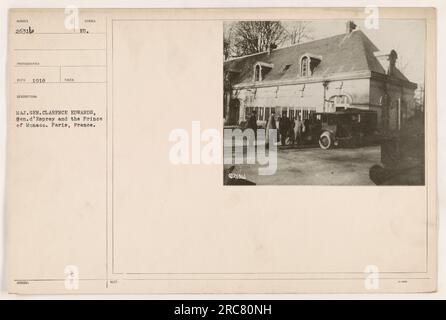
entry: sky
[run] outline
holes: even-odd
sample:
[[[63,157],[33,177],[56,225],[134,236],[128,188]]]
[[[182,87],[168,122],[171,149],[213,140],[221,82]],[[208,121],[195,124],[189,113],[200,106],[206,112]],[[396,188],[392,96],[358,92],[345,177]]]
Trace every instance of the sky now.
[[[354,20],[358,30],[362,30],[381,52],[388,53],[393,49],[397,52],[400,62],[404,67],[404,73],[409,80],[416,83],[424,83],[425,49],[425,20],[407,20],[385,19],[380,19],[378,29],[368,29],[365,25],[363,20]],[[338,34],[344,33],[346,28],[346,20],[333,20],[329,21],[325,20],[311,21],[312,35],[314,39],[318,39],[327,37]]]

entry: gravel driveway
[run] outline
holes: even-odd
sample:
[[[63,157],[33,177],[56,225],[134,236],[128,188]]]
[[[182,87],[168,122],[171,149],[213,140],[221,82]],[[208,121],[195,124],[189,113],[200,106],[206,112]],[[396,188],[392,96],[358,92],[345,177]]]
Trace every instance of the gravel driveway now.
[[[319,148],[308,148],[304,149],[290,148],[279,148],[278,153],[278,164],[276,174],[268,176],[262,176],[258,175],[258,164],[248,165],[237,165],[234,172],[246,176],[247,179],[260,185],[374,185],[369,176],[369,170],[372,165],[380,163],[380,146],[368,146],[370,147],[352,148],[340,148],[327,150],[323,150]],[[225,165],[225,169],[231,166]]]

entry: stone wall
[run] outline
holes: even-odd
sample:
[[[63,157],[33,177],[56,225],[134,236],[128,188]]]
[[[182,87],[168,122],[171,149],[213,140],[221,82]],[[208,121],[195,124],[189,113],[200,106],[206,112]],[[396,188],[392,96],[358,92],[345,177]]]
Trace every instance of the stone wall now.
[[[371,110],[378,110],[378,124],[381,129],[397,130],[405,121],[413,115],[415,110],[414,89],[408,88],[398,84],[385,82],[380,80],[372,79],[370,83],[370,100]]]

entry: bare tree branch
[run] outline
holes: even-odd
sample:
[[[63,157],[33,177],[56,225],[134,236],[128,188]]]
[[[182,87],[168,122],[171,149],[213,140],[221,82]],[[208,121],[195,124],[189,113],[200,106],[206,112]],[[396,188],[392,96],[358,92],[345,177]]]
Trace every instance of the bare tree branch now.
[[[285,42],[287,34],[281,23],[277,21],[241,21],[231,24],[233,25],[225,25],[225,33],[228,36],[224,38],[224,51],[225,58],[240,56],[262,52],[268,50],[270,46],[279,46]]]
[[[312,31],[311,26],[311,22],[305,21],[294,21],[292,22],[286,22],[284,23],[284,27],[287,33],[287,41],[290,45],[297,44],[298,44],[306,40],[312,40],[313,38],[311,35]]]

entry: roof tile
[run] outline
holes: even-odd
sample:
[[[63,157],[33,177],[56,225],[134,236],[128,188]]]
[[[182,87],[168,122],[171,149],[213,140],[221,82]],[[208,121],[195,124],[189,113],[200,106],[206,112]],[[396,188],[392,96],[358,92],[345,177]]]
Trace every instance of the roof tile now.
[[[363,32],[359,30],[355,30],[350,34],[343,34],[277,49],[273,50],[271,53],[265,52],[229,60],[224,63],[225,70],[233,70],[238,72],[236,77],[233,80],[233,84],[248,83],[252,83],[253,77],[254,66],[258,61],[274,65],[274,68],[264,75],[263,81],[288,80],[295,79],[299,76],[300,64],[300,58],[305,54],[317,55],[322,57],[322,61],[315,68],[313,72],[313,76],[329,76],[338,73],[360,71],[372,71],[377,73],[386,74],[378,59],[374,56],[374,52],[379,51]],[[394,75],[403,80],[408,80],[402,73],[398,71]],[[289,68],[284,68],[289,64]]]

